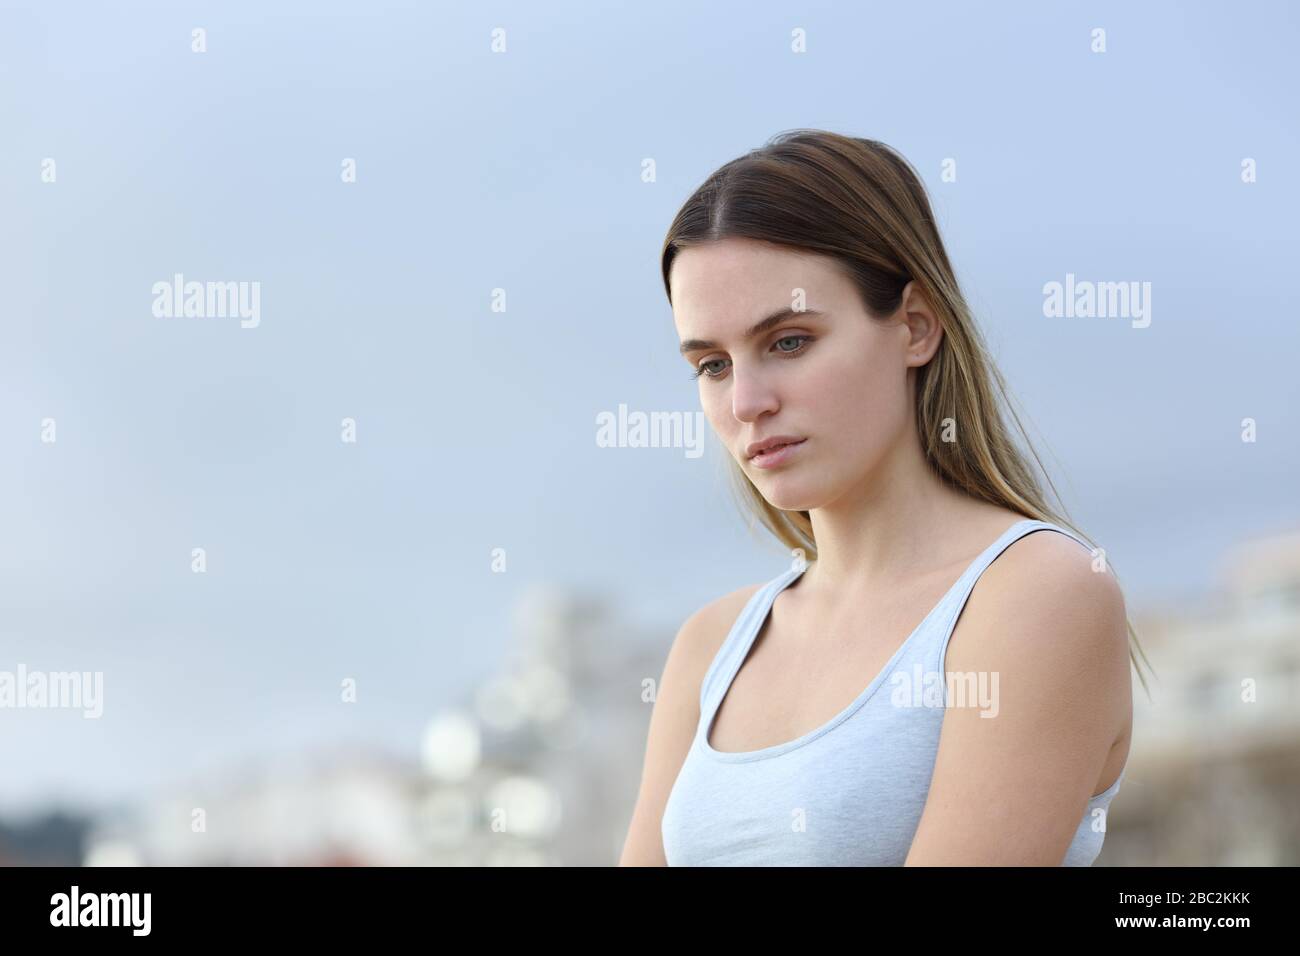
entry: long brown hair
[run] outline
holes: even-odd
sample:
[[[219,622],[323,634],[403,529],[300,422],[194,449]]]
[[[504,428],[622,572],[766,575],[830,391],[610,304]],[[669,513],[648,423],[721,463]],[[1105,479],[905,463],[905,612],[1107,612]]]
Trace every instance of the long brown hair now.
[[[920,177],[903,156],[883,142],[809,128],[780,132],[763,146],[721,166],[685,201],[668,230],[661,256],[663,283],[671,305],[670,268],[682,248],[734,237],[759,240],[829,256],[855,284],[868,314],[882,319],[897,312],[905,286],[913,280],[941,323],[944,333],[934,357],[917,371],[915,403],[917,426],[925,458],[941,481],[976,498],[1030,517],[1068,527],[1096,547],[1095,543],[1068,519],[1067,511],[1018,416],[1003,379],[989,353],[955,277]],[[728,471],[743,510],[755,517],[790,550],[801,550],[813,561],[817,551],[809,511],[785,511],[771,506],[736,463],[728,459]],[[1130,656],[1145,689],[1150,692],[1134,649],[1147,659],[1129,620]],[[1026,449],[1021,451],[1001,415],[1005,407]],[[1032,456],[1057,505],[1050,504],[1029,461]],[[960,440],[949,439],[955,428],[960,428]]]

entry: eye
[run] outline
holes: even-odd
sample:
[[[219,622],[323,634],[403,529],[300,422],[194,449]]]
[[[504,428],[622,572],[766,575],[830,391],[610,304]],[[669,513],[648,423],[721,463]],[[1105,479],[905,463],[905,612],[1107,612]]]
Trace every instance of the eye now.
[[[718,359],[703,362],[692,375],[692,379],[698,379],[703,376],[714,378],[721,374],[721,369],[717,373],[708,371],[709,366],[722,362],[724,360]]]
[[[773,344],[773,348],[779,353],[785,356],[792,356],[800,354],[806,349],[806,343],[814,339],[812,335],[789,335],[776,340]],[[724,369],[710,372],[709,367],[727,361],[723,359],[714,359],[702,363],[690,377],[694,380],[703,377],[713,379],[720,378]],[[794,348],[786,349],[777,347],[782,343],[794,342],[799,344]]]

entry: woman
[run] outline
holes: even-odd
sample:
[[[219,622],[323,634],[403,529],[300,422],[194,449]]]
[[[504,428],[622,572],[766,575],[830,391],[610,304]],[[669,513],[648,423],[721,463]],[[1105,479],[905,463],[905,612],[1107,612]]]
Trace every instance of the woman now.
[[[704,412],[730,456],[743,502],[795,555],[791,568],[765,584],[742,588],[700,609],[684,623],[669,653],[650,724],[643,777],[620,865],[1090,865],[1101,847],[1106,809],[1120,786],[1131,736],[1130,633],[1122,593],[1105,557],[1052,510],[999,414],[1006,393],[958,287],[921,181],[905,159],[882,143],[813,130],[796,130],[721,167],[690,197],[673,222],[663,247],[662,272],[683,355],[694,371]]]

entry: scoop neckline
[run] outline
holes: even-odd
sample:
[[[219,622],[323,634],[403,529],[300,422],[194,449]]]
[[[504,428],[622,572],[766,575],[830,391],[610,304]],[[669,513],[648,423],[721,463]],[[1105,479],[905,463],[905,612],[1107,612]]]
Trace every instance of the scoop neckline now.
[[[897,661],[925,630],[931,621],[948,603],[952,595],[989,553],[1015,531],[1027,525],[1053,526],[1048,522],[1027,518],[1010,525],[974,559],[896,650],[880,671],[851,703],[822,725],[792,740],[755,750],[734,752],[718,751],[707,741],[720,708],[737,675],[747,658],[759,633],[768,620],[777,597],[805,572],[807,566],[790,569],[768,585],[761,603],[757,623],[752,626],[734,667],[728,668],[726,682],[696,736],[696,747],[710,759],[721,762],[747,762],[776,757],[805,746],[834,729],[852,716],[872,697],[893,669]]]

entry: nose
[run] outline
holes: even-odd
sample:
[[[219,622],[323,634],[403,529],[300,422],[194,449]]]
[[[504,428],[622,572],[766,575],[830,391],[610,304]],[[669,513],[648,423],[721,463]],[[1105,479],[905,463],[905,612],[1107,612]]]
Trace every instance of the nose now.
[[[732,392],[733,414],[737,421],[748,423],[755,421],[763,414],[776,411],[779,407],[775,390],[761,375],[753,371],[742,374],[734,364],[731,372],[733,383]]]

